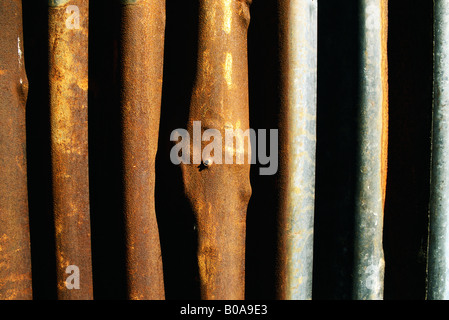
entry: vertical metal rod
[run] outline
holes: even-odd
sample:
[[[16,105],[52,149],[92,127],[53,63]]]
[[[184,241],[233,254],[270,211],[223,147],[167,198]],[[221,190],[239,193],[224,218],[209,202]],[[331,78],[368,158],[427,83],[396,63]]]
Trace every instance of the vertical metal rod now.
[[[449,300],[449,189],[449,72],[448,68],[449,64],[449,2],[442,0],[434,0],[434,90],[432,136],[431,190],[430,206],[428,262],[428,283],[427,300]]]
[[[49,74],[51,125],[51,139],[53,192],[56,247],[57,275],[57,285],[58,299],[66,300],[93,299],[91,251],[89,193],[88,156],[88,33],[89,0],[49,0]],[[72,275],[76,278],[69,279],[74,282],[66,286],[66,279]],[[77,274],[79,270],[79,289],[70,287],[77,284]]]
[[[388,70],[388,0],[381,0],[381,22],[382,26],[381,31],[381,66],[382,88],[382,120],[381,153],[381,179],[382,201],[382,209],[384,209],[385,205],[388,165],[389,121],[389,93]]]
[[[383,227],[383,208],[385,181],[385,168],[386,151],[385,146],[386,132],[385,123],[387,106],[386,101],[387,92],[385,66],[386,49],[387,7],[387,0],[360,0],[360,38],[361,42],[360,55],[360,95],[358,164],[355,212],[355,258],[353,298],[359,300],[376,300],[383,299],[384,259],[382,239]]]
[[[191,101],[189,120],[187,128],[193,141],[190,145],[193,155],[193,163],[182,165],[183,176],[186,195],[191,202],[197,223],[198,237],[198,261],[200,277],[201,295],[203,299],[223,299],[228,300],[245,299],[245,260],[246,214],[251,192],[249,175],[251,162],[246,158],[252,154],[248,143],[237,145],[237,141],[243,142],[244,138],[243,134],[249,127],[249,107],[247,34],[250,18],[250,0],[200,0],[200,15],[198,61],[196,80]],[[215,162],[200,161],[203,147],[210,142],[201,141],[201,135],[208,129],[216,129],[213,142],[222,139],[222,143],[214,152],[222,151],[222,164]],[[236,142],[227,148],[224,139],[227,129],[242,129],[240,133],[236,132]],[[235,154],[245,157],[244,163],[238,165]],[[233,164],[226,163],[226,156],[232,156]],[[195,127],[194,120],[202,123],[195,123],[202,128]]]
[[[317,61],[317,17],[318,5],[317,0],[292,0],[280,2],[280,37],[281,59],[281,121],[279,126],[280,130],[281,186],[279,221],[280,256],[279,261],[280,267],[279,274],[278,297],[282,299],[297,300],[308,300],[312,298],[313,240],[314,207],[315,195],[316,117]]]
[[[121,72],[122,88],[121,92],[123,148],[124,156],[124,192],[127,258],[128,295],[130,299],[159,300],[165,297],[161,251],[158,228],[155,210],[155,161],[158,143],[163,73],[164,43],[165,35],[165,0],[122,0],[121,17]]]
[[[22,0],[5,0],[0,3],[0,158],[0,300],[28,300],[32,298],[31,260],[28,207],[26,144],[25,118],[28,83],[24,62],[22,15]]]

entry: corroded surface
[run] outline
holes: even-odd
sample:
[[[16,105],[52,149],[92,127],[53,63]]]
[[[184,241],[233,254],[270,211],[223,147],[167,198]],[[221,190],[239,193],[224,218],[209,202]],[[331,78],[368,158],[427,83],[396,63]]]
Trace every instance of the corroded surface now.
[[[88,112],[87,108],[88,96],[88,0],[65,1],[63,5],[49,7],[49,70],[50,84],[51,142],[53,181],[54,214],[56,237],[57,278],[58,299],[93,299],[90,229],[89,190],[88,163],[88,131],[87,120]],[[65,283],[67,277],[66,268],[70,265],[76,265],[80,271],[80,289],[69,290]],[[71,5],[79,7],[79,28],[67,28],[71,23],[75,26],[74,21],[67,21],[75,12],[66,9]]]
[[[25,111],[28,88],[28,82],[25,70],[23,50],[22,5],[22,0],[5,0],[0,3],[0,156],[0,300],[23,300],[32,298],[30,240],[28,210],[26,146]]]
[[[383,298],[384,280],[384,270],[385,266],[383,248],[383,209],[385,196],[386,170],[386,141],[387,131],[385,127],[387,107],[386,64],[387,4],[386,0],[361,0],[360,5],[360,27],[361,31],[360,48],[361,67],[360,72],[360,95],[358,139],[359,145],[358,156],[356,201],[355,208],[355,262],[354,269],[353,298],[363,300],[377,300]]]
[[[281,181],[279,218],[279,267],[277,295],[279,299],[294,299],[303,300],[312,298],[313,235],[315,191],[316,112],[317,66],[317,1],[311,0],[282,1],[279,8],[280,20],[281,74],[281,90],[280,153],[281,162],[279,171]]]
[[[194,163],[182,165],[183,176],[186,194],[192,205],[196,218],[198,234],[198,262],[200,277],[202,299],[245,299],[245,258],[246,212],[251,193],[249,174],[250,164],[247,157],[251,151],[246,143],[237,148],[237,144],[227,149],[223,140],[222,146],[223,164],[214,163],[202,169],[195,155],[201,155],[201,150],[191,143]],[[198,139],[192,135],[194,121],[201,121],[202,132],[208,129],[215,129],[219,131],[224,140],[226,129],[240,129],[244,132],[249,126],[248,70],[247,53],[247,31],[250,19],[249,8],[251,1],[223,0],[200,0],[200,16],[198,62],[196,81],[192,96],[189,120],[187,128],[192,139]],[[244,164],[236,164],[235,156],[232,164],[225,164],[225,154],[232,155],[237,154],[245,156]],[[204,142],[196,144],[202,148],[208,143]],[[237,140],[244,141],[243,135],[238,135]]]
[[[122,1],[121,14],[121,77],[122,87],[121,91],[124,188],[125,217],[127,260],[128,298],[133,299],[164,299],[164,288],[161,252],[158,228],[156,219],[154,194],[155,188],[155,161],[158,143],[163,72],[165,17],[165,0],[142,0],[140,1]]]

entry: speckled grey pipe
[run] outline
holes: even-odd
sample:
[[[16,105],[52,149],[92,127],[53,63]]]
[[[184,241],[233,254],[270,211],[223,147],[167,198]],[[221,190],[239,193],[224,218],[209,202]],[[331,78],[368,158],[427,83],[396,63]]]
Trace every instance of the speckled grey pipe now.
[[[428,267],[428,286],[427,299],[432,300],[449,300],[449,230],[448,225],[449,211],[449,97],[449,3],[445,0],[434,0],[434,94],[433,117],[432,146],[432,159],[430,213],[429,236]]]
[[[279,299],[298,300],[307,300],[312,298],[313,245],[315,188],[316,134],[317,54],[317,17],[318,5],[317,0],[294,0],[290,1],[281,1],[279,9],[280,23],[281,71],[281,91],[280,150],[281,165],[280,176],[281,184],[279,220],[279,269],[277,294]]]
[[[383,117],[385,88],[383,83],[385,80],[382,66],[385,47],[383,41],[385,22],[384,12],[387,1],[381,0],[360,0],[359,14],[360,36],[360,78],[358,128],[358,157],[355,214],[354,272],[353,287],[353,300],[378,300],[383,299],[384,265],[384,257],[382,243],[383,221],[383,164]]]

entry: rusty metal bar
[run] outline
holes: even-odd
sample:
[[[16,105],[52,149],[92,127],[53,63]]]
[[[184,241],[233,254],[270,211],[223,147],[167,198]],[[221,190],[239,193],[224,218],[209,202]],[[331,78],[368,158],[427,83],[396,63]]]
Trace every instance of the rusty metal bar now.
[[[427,300],[449,300],[449,198],[449,186],[447,178],[449,173],[449,73],[447,69],[449,64],[449,5],[447,1],[435,0],[434,5],[434,90],[432,136],[431,188],[428,255],[428,277]]]
[[[386,113],[387,103],[386,52],[387,0],[360,0],[360,83],[359,141],[358,162],[355,214],[355,258],[353,292],[353,298],[360,300],[377,300],[383,298],[384,264],[384,259],[382,238],[383,228],[383,204],[385,196],[386,160]]]
[[[247,157],[251,152],[247,142],[237,149],[237,142],[231,147],[227,148],[224,143],[219,147],[222,154],[234,158],[235,153],[245,158],[244,164],[237,164],[236,159],[230,164],[223,160],[222,164],[210,162],[205,159],[200,163],[202,149],[206,143],[201,141],[200,134],[195,134],[194,121],[201,121],[201,134],[207,129],[215,129],[225,138],[227,129],[241,129],[244,133],[249,127],[249,109],[247,45],[247,30],[249,26],[250,15],[249,8],[252,1],[222,0],[200,0],[199,40],[197,74],[191,102],[189,120],[187,128],[194,141],[190,145],[193,152],[193,163],[182,165],[183,177],[186,195],[190,201],[196,218],[198,234],[198,261],[200,277],[201,295],[203,299],[245,299],[245,260],[246,212],[251,193],[249,174],[250,164]],[[242,141],[244,137],[237,133],[237,140]],[[194,142],[199,136],[199,142]]]
[[[312,298],[313,238],[315,186],[316,119],[317,59],[317,17],[318,5],[316,0],[293,0],[291,1],[281,1],[279,10],[280,18],[281,78],[281,118],[280,127],[281,188],[279,218],[279,234],[280,244],[278,297],[282,299],[297,300],[308,300]]]
[[[25,118],[28,89],[28,82],[25,69],[23,50],[22,0],[5,0],[0,3],[0,141],[0,300],[27,300],[32,299],[31,258],[28,209],[26,141]]]
[[[158,228],[155,210],[155,161],[158,143],[162,86],[165,30],[165,0],[122,0],[121,15],[121,83],[122,129],[125,218],[127,258],[128,297],[132,299],[159,300],[165,297],[161,251]]]
[[[51,137],[53,193],[56,244],[57,278],[58,299],[64,300],[93,299],[90,226],[88,157],[88,32],[89,0],[49,0],[49,73],[51,128]],[[72,275],[76,275],[69,266],[76,266],[79,271],[79,282],[79,289],[67,286],[66,279]]]

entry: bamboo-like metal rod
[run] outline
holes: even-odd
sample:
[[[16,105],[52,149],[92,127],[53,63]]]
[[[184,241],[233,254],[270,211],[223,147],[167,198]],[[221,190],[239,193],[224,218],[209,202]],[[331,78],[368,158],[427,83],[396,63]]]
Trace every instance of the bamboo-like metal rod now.
[[[216,152],[222,151],[222,164],[204,162],[209,159],[203,159],[203,169],[200,164],[201,152],[207,143],[199,137],[208,129],[216,129],[223,139],[226,135],[226,129],[241,129],[244,133],[249,127],[249,107],[247,33],[250,17],[249,8],[251,1],[219,0],[200,0],[199,47],[196,79],[191,101],[189,120],[187,128],[193,141],[190,145],[193,155],[193,163],[182,165],[183,176],[186,195],[191,202],[196,219],[198,234],[198,261],[200,277],[201,295],[203,299],[223,299],[228,300],[245,299],[245,259],[246,215],[248,203],[251,195],[250,176],[250,162],[247,158],[251,151],[247,143],[238,148],[236,143],[227,149],[224,139]],[[235,153],[245,157],[244,164],[237,164]],[[200,121],[201,131],[196,134],[194,121]],[[226,155],[233,158],[233,164],[225,163]],[[236,140],[243,141],[243,135],[239,133]]]
[[[281,1],[279,9],[280,19],[281,75],[280,146],[280,155],[281,161],[280,168],[281,186],[279,220],[279,274],[278,295],[279,299],[300,300],[308,300],[312,298],[313,240],[315,189],[316,120],[317,60],[317,18],[318,4],[316,0],[293,0],[289,1]]]
[[[449,72],[448,68],[449,64],[449,2],[442,0],[434,0],[434,91],[432,137],[431,187],[429,233],[428,264],[428,283],[427,300],[449,300],[449,196],[449,120]]]
[[[23,32],[22,19],[22,0],[5,0],[0,3],[0,142],[0,300],[27,300],[32,299],[31,261],[28,204],[25,118],[28,83],[24,62]]]
[[[161,251],[158,228],[155,210],[155,161],[158,143],[163,72],[164,45],[165,31],[165,0],[144,0],[132,1],[122,0],[121,15],[121,87],[122,128],[124,187],[125,219],[127,258],[128,295],[129,299],[159,300],[165,297]]]
[[[383,299],[384,259],[382,238],[383,230],[383,208],[385,195],[386,163],[386,135],[387,99],[388,95],[386,69],[386,54],[387,0],[360,0],[360,7],[360,81],[359,141],[355,214],[355,242],[354,247],[355,257],[353,298],[359,300],[376,300]]]
[[[55,226],[57,273],[57,287],[58,299],[66,300],[93,299],[89,195],[88,154],[88,33],[89,0],[49,0],[49,76],[51,124],[51,143],[54,214]],[[77,270],[67,267],[76,266],[79,271],[79,288],[67,286],[66,279],[72,275],[77,277]],[[73,277],[73,285],[77,285],[77,279]]]

